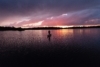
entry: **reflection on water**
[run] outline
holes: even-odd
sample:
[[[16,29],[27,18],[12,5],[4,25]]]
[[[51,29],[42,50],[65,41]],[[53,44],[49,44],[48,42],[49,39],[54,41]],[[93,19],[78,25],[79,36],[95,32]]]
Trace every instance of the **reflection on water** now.
[[[20,32],[18,31],[0,31],[0,39],[1,45],[12,45],[10,44],[15,45],[20,45],[18,46],[22,45],[33,44],[34,46],[37,45],[41,45],[39,44],[45,45],[49,43],[48,40],[52,42],[52,44],[57,44],[62,43],[62,45],[64,44],[68,45],[73,42],[77,43],[78,44],[87,43],[85,42],[92,44],[95,43],[97,44],[99,41],[98,41],[100,36],[99,33],[100,35],[99,29],[63,29],[61,30],[49,30],[51,31],[45,30],[29,30],[28,32],[28,30]],[[90,42],[86,42],[89,41],[90,40]],[[93,42],[96,41],[98,42]],[[52,37],[52,41],[51,39]]]
[[[73,35],[73,29],[68,30],[64,29],[60,30],[58,30],[56,31],[58,35],[63,36],[69,35]]]
[[[13,64],[15,65],[19,63],[19,64],[23,63],[24,64],[34,65],[38,63],[41,65],[42,64],[47,64],[52,66],[53,65],[61,65],[61,66],[62,67],[62,65],[70,64],[72,65],[73,64],[92,64],[96,65],[99,64],[100,58],[100,29],[64,29],[60,30],[49,30],[51,31],[45,30],[28,30],[20,32],[18,31],[0,31],[0,66],[1,64],[1,63],[5,63],[7,66],[7,62],[9,65],[11,61],[11,65]],[[16,62],[14,64],[13,60],[13,58]],[[9,64],[8,62],[9,60]],[[31,62],[32,61],[34,62]]]
[[[68,37],[66,38],[70,37],[69,38],[73,37],[74,33],[74,30],[72,29],[67,30],[65,29],[61,29],[63,30],[59,30],[55,31],[56,37],[57,37],[61,38],[59,37],[63,38],[61,37],[65,38]]]
[[[20,32],[18,31],[0,31],[0,39],[1,45],[7,45],[5,46],[9,45],[13,45],[11,46],[15,45],[19,45],[18,46],[22,45],[26,45],[27,46],[29,44],[33,46],[34,44],[34,46],[39,45],[45,45],[49,44],[48,40],[52,42],[52,44],[56,44],[67,45],[72,44],[70,43],[75,42],[75,44],[83,44],[87,45],[95,43],[95,44],[99,44],[99,40],[98,42],[100,36],[99,33],[100,35],[99,29],[64,29],[60,30],[49,30],[51,31],[45,30],[29,30],[28,32],[28,30]],[[52,41],[51,39],[52,37]],[[94,42],[95,41],[97,42]]]

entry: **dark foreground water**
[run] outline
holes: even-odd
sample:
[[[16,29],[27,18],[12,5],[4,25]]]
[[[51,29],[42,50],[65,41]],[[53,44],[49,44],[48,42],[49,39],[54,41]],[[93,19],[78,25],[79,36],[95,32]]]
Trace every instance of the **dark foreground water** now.
[[[100,66],[100,29],[67,29],[63,30],[64,29],[60,30],[51,30],[51,35],[52,36],[48,35],[48,30],[35,30],[17,31],[0,31],[0,67],[25,67],[25,66],[29,67],[33,66],[32,67],[36,66],[40,67],[44,66],[49,67],[64,67],[68,66],[69,67],[73,66],[73,67],[77,66],[81,67]]]

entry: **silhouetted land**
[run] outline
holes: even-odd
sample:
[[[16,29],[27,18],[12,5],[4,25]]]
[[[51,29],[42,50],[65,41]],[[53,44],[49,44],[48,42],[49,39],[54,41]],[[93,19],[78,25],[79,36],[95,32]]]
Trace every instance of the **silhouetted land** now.
[[[23,31],[24,29],[20,27],[19,28],[11,27],[0,27],[0,31],[6,31],[10,30],[15,31]]]
[[[92,28],[100,28],[100,26],[94,26],[84,27],[86,26],[81,27],[75,26],[77,27],[68,27],[64,28],[60,27],[37,27],[29,28],[25,28],[17,27],[19,28],[11,27],[5,27],[1,26],[0,29],[0,31],[6,31],[10,30],[14,31],[18,31],[31,30],[44,30],[53,29],[51,30],[55,29],[53,30],[58,29],[79,29]]]
[[[24,30],[42,30],[40,29],[44,30],[48,29],[46,30],[51,29],[78,29],[91,28],[100,28],[100,26],[91,26],[89,27],[68,27],[64,28],[60,27],[41,27],[29,28],[24,28]]]

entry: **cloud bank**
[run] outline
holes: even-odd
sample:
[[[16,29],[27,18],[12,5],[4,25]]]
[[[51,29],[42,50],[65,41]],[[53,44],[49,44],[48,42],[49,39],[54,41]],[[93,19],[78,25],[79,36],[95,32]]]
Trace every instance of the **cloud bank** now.
[[[0,0],[0,26],[30,26],[28,27],[35,26],[48,26],[65,25],[74,25],[91,24],[99,24],[100,22],[100,0]],[[43,22],[41,23],[39,25],[39,22]]]

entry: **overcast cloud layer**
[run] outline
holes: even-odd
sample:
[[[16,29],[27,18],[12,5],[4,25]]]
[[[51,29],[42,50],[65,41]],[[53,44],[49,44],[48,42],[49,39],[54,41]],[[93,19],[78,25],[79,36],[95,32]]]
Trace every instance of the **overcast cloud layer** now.
[[[79,24],[77,25],[88,24],[99,24],[100,22],[100,0],[0,0],[0,26],[24,26],[28,27],[41,26],[48,26],[65,25],[75,25]]]

